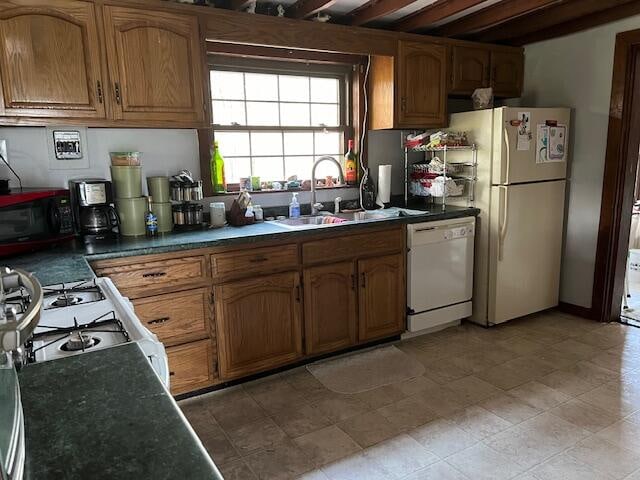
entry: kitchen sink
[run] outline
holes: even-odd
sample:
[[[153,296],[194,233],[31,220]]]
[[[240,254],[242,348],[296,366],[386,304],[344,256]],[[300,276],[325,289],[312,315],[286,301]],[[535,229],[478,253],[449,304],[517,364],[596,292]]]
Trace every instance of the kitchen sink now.
[[[331,226],[340,224],[398,217],[398,212],[381,211],[369,212],[365,211],[331,214],[309,216],[305,216],[297,218],[289,218],[275,221],[273,222],[286,228],[295,229],[309,228],[314,226],[323,225]],[[336,219],[335,223],[331,223],[331,219]]]

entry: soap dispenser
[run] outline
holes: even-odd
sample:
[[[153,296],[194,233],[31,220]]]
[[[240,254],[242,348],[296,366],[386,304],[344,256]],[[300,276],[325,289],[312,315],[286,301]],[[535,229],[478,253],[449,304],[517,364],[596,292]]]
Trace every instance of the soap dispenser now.
[[[292,218],[299,218],[300,216],[300,206],[298,201],[297,198],[298,193],[293,191],[292,195],[292,199],[290,204],[289,205],[289,217]]]

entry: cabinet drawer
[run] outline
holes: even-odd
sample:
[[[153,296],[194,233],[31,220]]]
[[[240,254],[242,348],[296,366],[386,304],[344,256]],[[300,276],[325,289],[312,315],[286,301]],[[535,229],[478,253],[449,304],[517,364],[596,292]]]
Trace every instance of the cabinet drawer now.
[[[298,252],[297,245],[293,244],[272,247],[252,248],[245,250],[220,254],[215,254],[211,256],[211,265],[213,277],[223,277],[227,278],[231,277],[252,276],[253,274],[292,268],[296,268],[298,261]]]
[[[147,328],[157,335],[160,341],[167,345],[174,345],[208,337],[209,307],[209,289],[202,288],[190,291],[142,298],[133,301],[136,314]]]
[[[304,264],[318,263],[319,262],[326,263],[331,261],[348,259],[359,256],[385,252],[401,251],[404,247],[402,229],[398,229],[388,230],[327,239],[308,242],[304,243],[302,247],[302,258]]]
[[[209,386],[213,383],[213,377],[214,367],[211,343],[208,339],[174,347],[170,347],[166,349],[168,357],[170,376],[170,390],[174,395],[191,391]]]
[[[109,276],[118,289],[153,287],[157,288],[186,283],[198,280],[206,276],[204,255],[203,256],[189,257],[131,264],[121,266],[109,267],[99,270],[100,276]]]

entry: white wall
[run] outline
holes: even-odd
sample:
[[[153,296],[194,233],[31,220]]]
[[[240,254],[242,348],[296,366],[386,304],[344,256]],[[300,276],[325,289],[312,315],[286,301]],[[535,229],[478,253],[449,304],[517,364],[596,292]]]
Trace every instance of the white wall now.
[[[590,308],[592,291],[607,133],[615,37],[617,33],[640,28],[640,15],[567,36],[525,46],[524,94],[521,100],[522,105],[541,107],[553,107],[564,106],[573,108],[570,175],[565,245],[563,259],[560,297],[562,301]]]

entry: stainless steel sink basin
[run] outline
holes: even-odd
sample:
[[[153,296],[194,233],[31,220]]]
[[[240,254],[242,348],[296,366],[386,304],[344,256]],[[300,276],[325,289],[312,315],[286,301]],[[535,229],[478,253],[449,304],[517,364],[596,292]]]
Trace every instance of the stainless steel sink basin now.
[[[299,229],[308,228],[319,225],[325,225],[329,226],[362,221],[380,219],[391,218],[397,216],[397,213],[393,214],[378,212],[350,212],[348,213],[343,213],[323,215],[305,216],[298,218],[290,218],[274,221],[274,223],[290,229]],[[338,218],[344,220],[344,222],[330,223],[325,223],[327,218]]]

